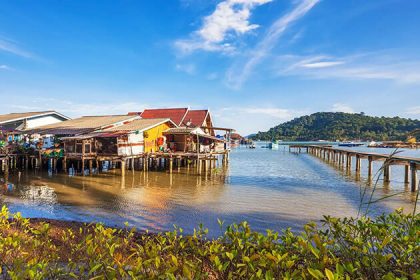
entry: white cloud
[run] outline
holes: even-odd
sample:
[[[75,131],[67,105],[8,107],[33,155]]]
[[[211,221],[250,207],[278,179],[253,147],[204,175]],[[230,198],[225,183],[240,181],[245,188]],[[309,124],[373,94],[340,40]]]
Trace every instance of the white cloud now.
[[[331,110],[334,112],[340,112],[349,113],[353,113],[355,112],[353,108],[345,104],[339,103],[334,103]]]
[[[18,45],[15,41],[8,39],[4,38],[0,38],[0,51],[1,51],[13,54],[21,57],[28,58],[34,58],[35,56],[31,53],[25,50],[24,50],[20,47]]]
[[[416,115],[420,116],[420,106],[413,106],[415,107],[411,107],[406,110],[406,113],[410,115]]]
[[[196,68],[194,64],[188,63],[190,64],[176,64],[175,68],[176,68],[177,71],[186,73],[190,75],[191,75],[195,74],[196,70]]]
[[[316,79],[342,79],[365,80],[373,79],[384,80],[391,80],[400,83],[420,83],[420,61],[413,58],[405,58],[396,54],[383,52],[352,55],[343,57],[334,57],[326,55],[318,55],[307,57],[292,55],[288,55],[280,56],[276,62],[277,74],[281,76],[293,75]]]
[[[12,68],[6,65],[0,65],[0,70],[12,70]]]
[[[319,61],[321,62],[307,63],[302,65],[302,67],[307,68],[325,68],[340,65],[345,63],[342,61]]]
[[[256,65],[260,63],[262,59],[266,57],[275,45],[281,36],[287,29],[289,25],[298,20],[311,10],[320,0],[302,0],[293,10],[279,18],[272,24],[262,40],[257,45],[253,51],[249,54],[249,58],[243,62],[233,66],[227,73],[227,83],[231,88],[239,89],[242,85],[249,77],[253,71]]]
[[[204,18],[202,27],[191,35],[190,39],[179,40],[175,42],[175,46],[183,52],[186,53],[192,52],[196,50],[215,51],[220,51],[228,53],[235,50],[235,46],[230,42],[229,38],[245,34],[259,27],[259,25],[250,23],[249,20],[253,8],[270,2],[273,0],[226,0],[219,3],[212,14]]]

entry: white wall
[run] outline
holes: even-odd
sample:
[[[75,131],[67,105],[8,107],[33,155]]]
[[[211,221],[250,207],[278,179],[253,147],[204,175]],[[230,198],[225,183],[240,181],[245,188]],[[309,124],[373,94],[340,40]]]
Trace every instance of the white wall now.
[[[27,128],[29,129],[41,126],[46,125],[57,123],[63,121],[54,115],[47,115],[45,116],[44,116],[32,119],[28,119],[27,122]]]
[[[137,134],[133,133],[128,135],[128,143],[124,141],[118,141],[118,155],[123,156],[127,156],[138,155],[144,152],[144,141],[143,133],[142,133]],[[128,146],[120,146],[120,144],[139,144],[142,143],[143,145]]]

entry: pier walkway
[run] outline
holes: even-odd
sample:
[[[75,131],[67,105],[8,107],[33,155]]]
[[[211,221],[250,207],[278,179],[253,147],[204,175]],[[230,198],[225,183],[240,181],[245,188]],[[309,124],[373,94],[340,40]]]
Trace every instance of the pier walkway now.
[[[383,154],[370,152],[354,151],[330,146],[308,145],[289,145],[289,151],[301,153],[303,151],[322,159],[327,162],[335,164],[341,167],[346,167],[346,169],[351,170],[353,162],[355,165],[355,170],[357,174],[360,174],[362,159],[366,159],[368,164],[367,166],[369,179],[373,177],[372,170],[372,165],[374,161],[383,161],[383,176],[384,182],[389,182],[391,177],[391,165],[400,165],[404,166],[404,184],[411,184],[411,191],[414,192],[418,190],[419,183],[418,181],[417,172],[420,168],[420,158],[406,156],[402,156],[397,153],[391,154]]]

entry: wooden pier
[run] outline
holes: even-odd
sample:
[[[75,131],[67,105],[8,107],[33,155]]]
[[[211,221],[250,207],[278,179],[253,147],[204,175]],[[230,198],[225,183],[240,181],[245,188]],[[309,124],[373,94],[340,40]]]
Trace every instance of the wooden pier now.
[[[368,152],[353,151],[329,146],[307,145],[293,145],[289,147],[289,151],[298,153],[305,152],[322,159],[327,162],[334,164],[341,168],[345,168],[350,171],[354,162],[355,166],[354,168],[357,175],[359,175],[362,168],[362,159],[367,160],[367,170],[369,179],[372,179],[373,173],[373,161],[383,161],[383,178],[384,182],[390,182],[391,176],[391,166],[396,165],[400,165],[404,166],[404,184],[411,184],[411,191],[414,192],[418,190],[419,184],[419,180],[417,176],[417,172],[420,168],[420,158],[409,157],[396,154],[393,155]]]

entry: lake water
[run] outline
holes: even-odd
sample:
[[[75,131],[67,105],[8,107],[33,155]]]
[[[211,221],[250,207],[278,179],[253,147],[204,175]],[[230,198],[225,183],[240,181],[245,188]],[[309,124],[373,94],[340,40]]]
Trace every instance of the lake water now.
[[[152,231],[173,229],[173,224],[180,226],[189,233],[201,222],[210,229],[210,235],[215,236],[221,233],[216,218],[223,220],[228,224],[247,220],[253,229],[264,232],[267,228],[281,230],[290,227],[296,231],[309,221],[319,221],[323,215],[346,216],[357,216],[360,203],[361,191],[366,187],[369,195],[373,188],[367,180],[366,161],[362,162],[361,178],[356,178],[353,172],[349,174],[311,155],[289,153],[287,146],[281,146],[278,151],[260,148],[255,149],[239,148],[232,151],[228,170],[222,171],[206,176],[198,176],[182,170],[171,175],[165,172],[127,172],[124,179],[119,175],[118,171],[83,177],[72,177],[62,174],[51,175],[33,171],[21,174],[20,178],[15,175],[11,175],[8,182],[1,182],[0,204],[6,204],[12,212],[20,211],[24,217],[40,217],[91,222],[102,222],[112,226],[123,226],[125,221],[140,229],[148,229]],[[398,194],[371,205],[371,215],[375,215],[402,207],[407,211],[413,211],[415,196],[403,182],[403,166],[393,166],[391,173],[391,184],[385,184],[380,180],[373,199],[394,194]],[[403,154],[420,158],[420,150],[410,150]],[[393,151],[388,149],[367,149],[384,153]],[[379,163],[375,163],[374,171],[379,168]]]

